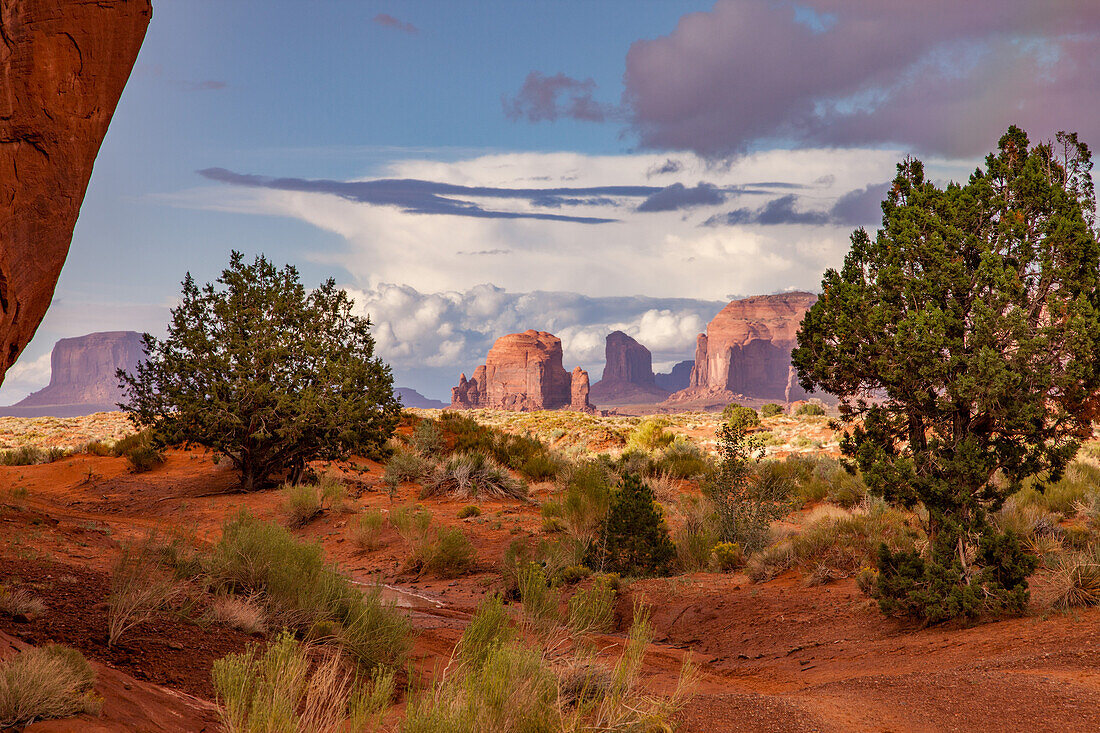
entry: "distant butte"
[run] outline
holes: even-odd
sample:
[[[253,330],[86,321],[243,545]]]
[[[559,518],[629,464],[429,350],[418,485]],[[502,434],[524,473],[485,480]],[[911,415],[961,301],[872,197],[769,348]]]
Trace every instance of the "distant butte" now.
[[[588,373],[577,367],[571,376],[562,365],[563,353],[560,339],[552,334],[533,330],[512,334],[498,338],[487,355],[486,363],[477,367],[469,380],[463,373],[457,386],[452,389],[451,408],[486,408],[524,411],[570,407],[580,410],[591,410],[588,401]]]
[[[652,368],[652,353],[636,340],[622,331],[614,331],[607,336],[605,347],[605,366],[601,380],[591,386],[591,400],[600,405],[655,403],[668,398],[669,392],[657,386]]]
[[[818,298],[807,291],[757,296],[730,302],[708,323],[707,333],[698,335],[695,361],[688,387],[672,395],[667,402],[715,405],[731,402],[742,397],[783,401],[788,402],[806,397],[806,393],[799,387],[790,357],[803,316]]]
[[[30,341],[51,302],[99,148],[145,36],[152,12],[149,0],[4,0],[0,8],[0,153],[0,379]]]

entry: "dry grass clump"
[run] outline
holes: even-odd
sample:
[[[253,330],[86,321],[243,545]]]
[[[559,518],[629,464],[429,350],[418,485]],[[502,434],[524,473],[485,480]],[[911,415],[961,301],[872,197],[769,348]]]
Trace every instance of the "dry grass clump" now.
[[[550,648],[520,642],[510,628],[499,596],[489,596],[481,605],[457,646],[446,670],[431,688],[410,699],[405,720],[399,729],[404,733],[507,731],[671,731],[673,715],[687,699],[693,680],[692,667],[685,665],[677,690],[669,697],[649,696],[636,685],[646,647],[652,639],[652,630],[645,613],[636,613],[624,652],[611,670],[591,659],[556,650],[553,664],[548,659]]]
[[[214,597],[210,605],[211,616],[218,622],[249,634],[255,634],[262,633],[266,626],[266,613],[258,597],[250,596],[219,595]]]
[[[381,545],[381,534],[384,528],[385,518],[381,510],[369,509],[349,520],[347,530],[349,538],[360,550],[371,551],[378,549]]]
[[[459,529],[443,527],[426,533],[416,545],[408,562],[410,568],[445,578],[453,578],[465,575],[472,571],[476,563],[476,552],[466,535]]]
[[[340,508],[346,495],[346,490],[342,483],[334,477],[327,475],[314,484],[306,484],[284,485],[282,489],[284,496],[283,511],[291,527],[301,527],[313,520],[328,508]]]
[[[0,586],[0,612],[15,619],[32,620],[44,614],[46,610],[45,603],[39,598],[27,591],[19,588],[15,589]]]
[[[394,691],[394,673],[378,670],[366,679],[360,679],[343,657],[330,651],[325,652],[300,643],[289,632],[283,632],[262,651],[256,644],[241,654],[231,654],[215,662],[212,673],[222,721],[228,733],[266,733],[270,731],[308,731],[312,733],[335,733],[347,730],[377,730]]]
[[[28,724],[38,720],[65,718],[84,713],[98,714],[103,700],[93,692],[95,672],[85,658],[76,650],[52,644],[43,647],[26,650],[0,664],[0,729]]]
[[[126,632],[149,619],[157,611],[166,607],[179,589],[151,538],[141,544],[124,546],[111,568],[108,602],[108,645],[113,646]]]
[[[569,600],[566,621],[569,628],[576,634],[608,633],[614,629],[614,609],[617,592],[615,580],[605,576],[598,576],[589,587],[577,590]]]
[[[849,515],[828,514],[808,524],[799,533],[768,546],[751,557],[747,564],[747,573],[753,581],[758,582],[770,579],[791,568],[797,568],[806,573],[807,584],[821,584],[840,577],[845,577],[872,563],[880,544],[884,543],[893,551],[913,549],[921,534],[912,525],[908,516],[878,500]]]
[[[512,477],[507,470],[493,459],[480,452],[453,454],[442,462],[435,465],[422,476],[421,498],[448,495],[453,497],[474,499],[480,497],[527,499],[527,487],[525,483]]]
[[[7,466],[26,466],[53,462],[69,455],[68,451],[59,447],[39,448],[28,444],[12,450],[0,451],[0,465]]]
[[[270,620],[302,634],[322,625],[329,631],[326,635],[367,669],[382,665],[394,669],[403,662],[409,646],[409,621],[392,603],[384,602],[377,587],[364,592],[325,560],[324,552],[318,544],[297,541],[285,528],[242,512],[226,523],[220,540],[204,563],[206,585],[212,593],[255,597],[261,601]]]
[[[1054,607],[1064,609],[1079,607],[1092,606],[1100,604],[1100,549],[1094,549],[1090,552],[1059,554],[1053,562],[1051,580],[1055,596],[1053,602]]]

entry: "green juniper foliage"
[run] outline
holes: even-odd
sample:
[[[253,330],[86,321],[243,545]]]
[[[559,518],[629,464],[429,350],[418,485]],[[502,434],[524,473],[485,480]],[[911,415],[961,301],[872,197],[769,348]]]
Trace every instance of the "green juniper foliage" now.
[[[588,565],[598,570],[633,575],[667,575],[675,550],[659,506],[650,487],[634,474],[627,474],[611,493],[607,514],[599,538],[589,549]]]
[[[401,406],[393,394],[391,369],[375,356],[369,320],[352,314],[353,301],[329,279],[309,293],[301,284],[297,270],[289,265],[280,270],[260,256],[250,265],[235,251],[217,283],[198,287],[189,273],[184,279],[181,304],[172,311],[166,339],[143,335],[148,358],[132,376],[119,370],[120,381],[128,393],[128,403],[120,405],[136,425],[153,427],[168,443],[194,442],[229,458],[241,474],[242,488],[247,491],[267,487],[280,477],[297,483],[308,460],[346,458],[352,451],[380,451],[396,426]]]
[[[1058,133],[1057,142],[1030,146],[1026,133],[1012,126],[968,182],[940,188],[925,179],[922,163],[910,158],[901,163],[883,208],[882,227],[874,238],[862,229],[855,231],[842,269],[825,272],[821,297],[804,318],[793,357],[804,389],[819,388],[841,397],[841,417],[851,428],[841,448],[860,468],[870,488],[890,501],[927,508],[930,549],[924,556],[884,554],[880,559],[879,600],[885,611],[899,610],[929,621],[993,611],[1019,611],[1027,604],[1027,577],[1034,560],[1020,555],[1015,535],[998,536],[986,518],[1030,475],[1056,480],[1090,431],[1100,388],[1100,296],[1100,247],[1094,227],[1095,206],[1089,149],[1074,134]]]

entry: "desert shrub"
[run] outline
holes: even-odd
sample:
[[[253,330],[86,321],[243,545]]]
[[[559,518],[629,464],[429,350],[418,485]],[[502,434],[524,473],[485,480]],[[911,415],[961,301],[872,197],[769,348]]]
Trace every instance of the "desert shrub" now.
[[[98,714],[103,700],[93,692],[96,675],[90,664],[77,650],[50,643],[44,647],[28,649],[0,663],[0,729],[6,729],[39,720],[65,718],[84,713]]]
[[[480,516],[482,512],[479,506],[470,504],[463,507],[456,514],[457,518],[462,519],[472,518]]]
[[[451,453],[480,453],[491,458],[501,465],[519,473],[529,479],[539,481],[552,478],[563,465],[562,459],[540,440],[530,435],[512,435],[479,424],[472,418],[452,412],[445,412],[440,419],[439,424],[443,431],[451,440]]]
[[[525,645],[512,635],[505,622],[499,599],[489,599],[481,605],[467,632],[476,627],[479,633],[467,636],[457,645],[447,673],[431,688],[410,700],[406,718],[400,730],[406,733],[505,731],[561,731],[570,733],[584,731],[659,731],[672,729],[671,717],[684,702],[693,677],[690,665],[684,667],[678,687],[670,697],[649,696],[640,690],[637,681],[646,647],[652,640],[652,630],[644,614],[636,614],[624,651],[612,670],[583,657],[561,658],[551,667],[550,655],[538,647]]]
[[[9,466],[23,466],[40,464],[45,462],[46,452],[33,446],[22,446],[18,448],[0,452],[0,465]]]
[[[658,501],[670,503],[674,502],[679,495],[679,485],[673,476],[665,472],[660,472],[645,478],[644,481],[649,487]]]
[[[636,476],[627,474],[611,494],[606,518],[596,542],[590,546],[586,564],[595,569],[634,575],[663,575],[669,572],[675,550],[659,506],[656,502],[651,489]]]
[[[798,416],[822,416],[826,414],[823,406],[816,403],[807,402],[800,405],[796,410],[795,415]]]
[[[367,668],[378,666],[399,666],[408,649],[409,623],[393,604],[381,601],[380,588],[374,587],[365,592],[354,586],[333,566],[326,563],[322,549],[316,544],[298,541],[285,529],[273,523],[261,521],[243,511],[225,523],[221,538],[207,562],[207,583],[212,592],[255,596],[263,600],[269,615],[287,627],[303,633],[318,623],[332,624],[335,641]]]
[[[112,446],[110,443],[104,440],[93,440],[85,444],[80,450],[80,452],[101,457],[113,455]]]
[[[744,429],[760,425],[760,416],[754,409],[734,403],[725,407],[722,413],[722,421],[739,428]]]
[[[121,553],[112,566],[110,574],[108,605],[108,645],[112,646],[129,630],[147,620],[157,611],[165,607],[177,592],[178,588],[158,553],[147,543],[123,546]]]
[[[409,567],[445,578],[459,577],[470,572],[476,563],[476,552],[469,540],[461,530],[453,528],[438,528],[435,532],[428,535],[415,547],[409,561]]]
[[[0,613],[18,619],[32,620],[44,614],[46,610],[46,605],[42,600],[24,589],[16,589],[0,586]]]
[[[421,498],[445,495],[470,498],[487,497],[526,499],[527,487],[523,482],[514,478],[496,461],[479,452],[452,455],[432,468],[422,479]]]
[[[727,423],[720,426],[717,431],[719,460],[718,468],[703,486],[704,493],[713,505],[716,514],[719,538],[726,542],[737,542],[746,553],[753,553],[766,545],[771,523],[783,517],[793,508],[791,500],[792,484],[782,473],[774,471],[759,473],[754,470],[753,455],[760,450],[759,442],[746,436],[743,429]]]
[[[306,484],[284,485],[282,489],[284,497],[282,509],[291,527],[302,527],[317,517],[328,507],[336,507],[342,504],[346,491],[341,483],[333,477],[325,476],[317,484]]]
[[[776,403],[766,403],[760,407],[760,415],[765,418],[777,416],[783,414],[784,408],[780,405]]]
[[[417,546],[427,535],[431,527],[433,518],[430,512],[421,508],[415,507],[400,506],[390,511],[390,522],[398,533],[406,543],[413,547]]]
[[[582,565],[570,565],[562,568],[553,577],[553,582],[559,585],[573,585],[592,575],[592,570],[586,566]]]
[[[433,456],[442,452],[445,448],[442,429],[436,421],[429,419],[423,419],[418,422],[412,434],[412,444],[416,451],[425,456]]]
[[[1052,569],[1051,583],[1054,593],[1053,606],[1063,609],[1099,605],[1100,599],[1100,552],[1081,552],[1059,553]]]
[[[558,594],[550,585],[547,575],[541,566],[532,561],[518,569],[517,576],[518,595],[523,609],[522,618],[525,625],[539,633],[543,633],[559,622],[558,609]]]
[[[560,516],[568,534],[586,549],[596,539],[607,514],[611,491],[611,474],[605,465],[597,461],[584,461],[571,465],[559,478],[559,492]]]
[[[717,535],[713,514],[705,504],[696,497],[684,497],[680,505],[683,522],[674,535],[677,566],[682,572],[691,572],[706,569],[711,562],[713,548],[717,540]]]
[[[419,454],[405,450],[397,450],[387,460],[383,477],[383,481],[392,481],[398,483],[420,481],[432,468],[432,464]]]
[[[229,627],[237,629],[249,634],[262,633],[266,625],[266,614],[258,598],[250,596],[218,595],[213,598],[210,604],[210,615],[216,621]]]
[[[876,566],[878,576],[873,595],[884,613],[909,617],[929,624],[960,617],[974,619],[984,614],[1019,614],[1025,609],[1029,599],[1026,578],[1037,568],[1038,560],[1023,549],[1015,532],[996,533],[991,529],[982,534],[973,563],[975,570],[968,574],[956,547],[946,532],[937,535],[928,558],[913,550],[892,551],[886,544],[880,545]]]
[[[263,650],[256,645],[241,653],[229,655],[213,663],[212,677],[220,708],[221,719],[228,733],[258,733],[272,731],[309,731],[313,733],[336,733],[346,730],[376,730],[395,690],[393,673],[380,670],[362,680],[335,654],[323,655],[319,663],[312,665],[309,649],[285,631]]]
[[[517,470],[528,479],[535,481],[544,481],[555,477],[561,465],[561,461],[555,459],[547,454],[539,454],[530,457],[523,461],[519,466]]]
[[[155,432],[151,428],[147,428],[128,435],[115,442],[111,449],[111,453],[115,456],[126,458],[135,472],[139,473],[151,470],[164,462],[164,457],[160,450],[160,443]]]
[[[769,579],[791,568],[796,568],[807,574],[809,583],[814,584],[853,574],[861,568],[874,564],[880,545],[896,552],[913,552],[921,535],[910,524],[905,514],[890,507],[880,500],[873,503],[868,509],[849,515],[823,517],[810,523],[799,533],[782,540],[751,557],[748,563],[748,571],[751,578],[756,581]]]
[[[740,567],[744,564],[744,556],[740,546],[736,543],[724,542],[719,542],[713,548],[713,558],[714,566],[721,572],[729,572]]]
[[[1018,537],[1028,551],[1037,556],[1041,556],[1052,541],[1061,538],[1065,532],[1059,523],[1060,516],[1047,510],[1041,500],[1033,503],[1028,500],[1027,494],[1035,491],[1027,489],[1008,499],[997,513],[993,515],[993,526],[1004,532],[1011,531]]]
[[[588,588],[578,589],[568,601],[567,624],[575,634],[607,633],[613,630],[616,590],[612,583],[602,576],[598,576]]]
[[[668,447],[673,443],[675,436],[671,433],[665,430],[670,424],[666,418],[648,418],[639,423],[629,436],[627,441],[626,452],[635,451],[647,452],[660,450]]]
[[[483,598],[462,635],[455,649],[455,657],[461,664],[476,668],[482,665],[495,646],[510,641],[514,635],[514,631],[510,624],[505,610],[503,597],[496,593],[491,593]]]
[[[381,535],[384,526],[385,518],[382,512],[376,509],[367,509],[349,520],[347,530],[349,537],[358,549],[370,551],[377,549],[381,544]]]
[[[678,438],[653,461],[652,471],[680,479],[695,479],[704,477],[711,471],[711,465],[701,448],[688,440]]]

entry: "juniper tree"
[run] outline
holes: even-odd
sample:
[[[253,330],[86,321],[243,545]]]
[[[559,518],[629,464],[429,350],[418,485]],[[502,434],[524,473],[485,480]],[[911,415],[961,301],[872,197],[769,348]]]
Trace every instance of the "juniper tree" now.
[[[143,334],[147,359],[134,374],[118,373],[128,401],[120,405],[137,426],[150,426],[168,443],[189,442],[208,447],[229,458],[240,472],[243,491],[263,488],[277,478],[298,481],[308,460],[345,458],[353,452],[371,453],[380,449],[396,427],[401,405],[393,394],[391,369],[375,356],[369,319],[352,314],[353,301],[330,279],[307,293],[295,268],[288,265],[279,270],[261,255],[248,265],[237,251],[216,283],[198,287],[189,272],[184,280],[180,305],[172,310],[166,339]]]
[[[1072,134],[1058,133],[1057,142],[1031,146],[1025,132],[1012,126],[967,182],[938,187],[926,178],[920,160],[903,160],[882,208],[882,226],[873,239],[863,228],[855,231],[842,269],[825,272],[821,296],[804,318],[793,357],[804,389],[821,389],[841,397],[841,416],[849,429],[841,447],[877,494],[903,505],[925,507],[930,546],[925,556],[881,555],[879,599],[884,610],[903,610],[931,621],[988,610],[1019,611],[1027,602],[1026,577],[1034,568],[1034,558],[1021,554],[1016,537],[999,535],[987,518],[1029,475],[1056,480],[1090,431],[1100,385],[1098,286],[1100,251],[1093,225],[1095,210],[1089,149]]]

